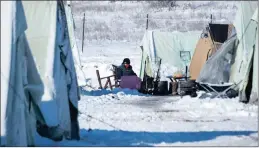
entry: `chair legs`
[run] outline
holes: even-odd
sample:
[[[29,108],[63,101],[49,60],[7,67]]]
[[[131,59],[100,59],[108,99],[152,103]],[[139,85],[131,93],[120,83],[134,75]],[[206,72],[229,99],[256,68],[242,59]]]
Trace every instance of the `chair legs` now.
[[[210,91],[204,86],[202,85],[204,84],[200,84],[200,86],[206,90],[208,94]]]
[[[235,83],[226,88],[224,91],[220,92],[216,91],[213,87],[207,84],[200,84],[200,86],[204,88],[207,92],[211,92],[204,86],[202,85],[205,85],[209,88],[214,92],[217,94],[217,96],[216,94],[213,98],[221,97],[225,96],[229,99],[231,99],[227,96],[226,92],[227,94],[227,91],[231,90],[229,89],[233,89],[240,84],[239,83],[241,83],[241,81],[240,81],[237,83]]]
[[[215,97],[213,98],[216,98],[222,95],[223,95],[227,96],[227,98],[231,99],[226,95],[227,91],[236,87],[237,85],[238,84],[234,84],[232,85],[226,89],[222,92],[220,93]]]

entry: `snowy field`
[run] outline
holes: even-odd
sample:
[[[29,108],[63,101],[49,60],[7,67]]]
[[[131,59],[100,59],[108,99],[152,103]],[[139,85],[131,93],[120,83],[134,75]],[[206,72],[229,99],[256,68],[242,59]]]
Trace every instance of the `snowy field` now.
[[[164,31],[194,31],[203,29],[211,20],[211,14],[214,23],[231,23],[233,20],[237,9],[236,5],[239,1],[176,1],[175,7],[169,7],[170,2],[164,1],[118,1],[114,2],[106,1],[72,1],[72,8],[73,14],[75,21],[75,31],[78,39],[82,40],[83,23],[82,23],[84,12],[85,14],[85,42],[98,41],[121,41],[138,42],[142,39],[146,26],[146,15],[149,15],[148,29],[152,30],[157,29]]]
[[[42,146],[257,146],[258,144],[258,115],[257,106],[239,103],[238,98],[234,99],[214,99],[204,98],[206,99],[192,98],[186,96],[182,98],[169,96],[158,97],[143,95],[134,90],[122,90],[118,89],[112,90],[98,90],[98,84],[95,70],[99,68],[101,77],[111,75],[110,64],[120,64],[125,57],[129,57],[136,73],[139,73],[141,54],[137,44],[125,42],[112,42],[114,43],[91,44],[87,45],[82,56],[83,69],[89,86],[85,86],[81,91],[81,99],[79,103],[80,114],[79,119],[81,141],[68,141],[54,142],[38,136],[37,141],[37,145]],[[200,97],[202,92],[198,92]]]

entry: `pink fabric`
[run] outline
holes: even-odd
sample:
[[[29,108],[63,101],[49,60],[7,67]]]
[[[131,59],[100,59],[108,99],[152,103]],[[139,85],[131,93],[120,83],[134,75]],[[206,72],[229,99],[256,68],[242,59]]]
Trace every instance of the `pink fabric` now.
[[[123,88],[136,89],[140,89],[141,83],[141,79],[139,77],[135,76],[122,76],[121,78],[120,87]]]

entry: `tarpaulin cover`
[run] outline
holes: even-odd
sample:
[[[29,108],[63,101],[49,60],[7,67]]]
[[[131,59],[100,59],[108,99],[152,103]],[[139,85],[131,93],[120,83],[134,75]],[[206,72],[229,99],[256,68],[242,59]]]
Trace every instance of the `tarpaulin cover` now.
[[[234,54],[233,49],[234,51],[234,45],[237,37],[235,36],[233,36],[225,42],[224,43],[217,51],[217,52],[212,55],[206,62],[204,66],[202,68],[200,72],[200,74],[196,81],[199,82],[215,84],[220,84],[229,82],[230,72],[231,65],[231,61],[234,55],[232,54]]]

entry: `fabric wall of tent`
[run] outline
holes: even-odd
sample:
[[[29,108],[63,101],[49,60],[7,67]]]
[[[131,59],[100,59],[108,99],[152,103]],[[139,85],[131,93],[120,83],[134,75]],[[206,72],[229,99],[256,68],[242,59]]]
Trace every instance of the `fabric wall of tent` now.
[[[37,102],[45,120],[45,124],[49,127],[56,127],[52,133],[53,134],[45,133],[41,133],[52,139],[60,138],[63,133],[70,138],[71,130],[78,130],[78,122],[70,120],[76,118],[74,114],[70,112],[72,107],[77,109],[78,105],[78,101],[80,98],[77,77],[74,65],[73,55],[71,49],[69,34],[65,10],[65,6],[63,1],[43,1],[39,2],[27,1],[23,1],[26,19],[28,24],[28,30],[26,30],[26,35],[34,57],[39,73],[44,85],[44,93],[40,101]],[[76,127],[71,129],[71,124]],[[40,132],[44,132],[44,129]]]
[[[25,34],[25,30],[28,29],[24,12],[23,6],[21,1],[1,1],[1,145],[10,146],[30,146],[34,145],[34,139],[36,131],[36,115],[41,122],[44,122],[40,112],[37,108],[36,102],[40,100],[43,93],[43,84],[38,72],[29,46]]]
[[[74,63],[77,75],[78,83],[79,86],[85,86],[86,84],[86,80],[83,70],[82,72],[82,67],[83,67],[81,63],[80,55],[82,54],[78,49],[76,42],[75,34],[74,33],[75,26],[74,25],[74,21],[71,8],[70,1],[67,1],[67,5],[65,5],[65,9],[66,13],[67,22],[69,34],[70,43],[73,55]]]
[[[139,76],[143,81],[144,74],[144,70],[148,76],[153,77],[154,77],[155,70],[155,63],[159,57],[162,61],[161,60],[162,64],[168,64],[173,67],[176,67],[183,70],[184,71],[186,65],[190,65],[189,64],[188,60],[190,61],[190,59],[182,59],[180,55],[182,51],[189,51],[184,58],[188,58],[188,54],[189,52],[189,58],[193,57],[192,56],[194,50],[198,40],[200,37],[201,33],[200,31],[182,32],[170,32],[150,31],[146,31],[142,40],[140,47],[142,51],[141,67]]]
[[[258,64],[258,34],[257,30],[258,20],[258,3],[250,1],[242,1],[239,6],[239,10],[236,15],[236,18],[234,22],[234,25],[237,31],[238,45],[237,43],[236,54],[233,64],[231,68],[230,81],[237,82],[241,81],[241,84],[239,86],[239,93],[240,101],[245,102],[255,102],[258,98],[258,73],[253,71],[257,70]]]
[[[203,31],[201,37],[198,42],[195,49],[190,65],[190,78],[191,80],[195,80],[199,78],[199,77],[203,77],[206,76],[206,72],[207,71],[213,72],[211,70],[217,71],[219,69],[213,69],[213,67],[209,67],[210,69],[209,71],[206,66],[205,68],[204,66],[207,60],[216,53],[216,51],[220,49],[222,45],[227,39],[231,37],[234,32],[233,25],[231,24],[214,24],[210,23]],[[208,74],[207,76],[210,77],[210,74],[207,73]],[[202,71],[202,69],[206,70],[203,72]],[[205,75],[200,73],[205,73]],[[210,63],[206,64],[209,65]],[[202,76],[199,75],[201,74]]]
[[[63,1],[43,1],[39,2],[25,1],[3,1],[1,4],[1,54],[1,71],[1,99],[1,145],[10,146],[31,146],[35,144],[36,130],[41,135],[54,140],[61,140],[64,136],[69,139],[79,139],[79,127],[77,119],[77,105],[80,98],[76,74],[69,36],[65,10]]]

